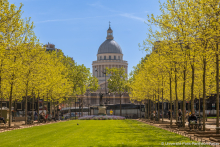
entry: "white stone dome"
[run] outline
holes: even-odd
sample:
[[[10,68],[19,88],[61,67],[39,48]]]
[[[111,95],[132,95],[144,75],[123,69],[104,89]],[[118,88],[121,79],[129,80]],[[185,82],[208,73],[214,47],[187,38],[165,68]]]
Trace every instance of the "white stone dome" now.
[[[122,53],[122,52],[121,48],[117,42],[111,39],[108,39],[104,41],[100,46],[98,50],[98,54],[111,53],[123,54]]]

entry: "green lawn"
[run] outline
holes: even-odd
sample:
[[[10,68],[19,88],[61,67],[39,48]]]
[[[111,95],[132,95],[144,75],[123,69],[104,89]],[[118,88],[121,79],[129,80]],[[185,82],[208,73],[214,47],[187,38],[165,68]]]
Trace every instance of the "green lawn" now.
[[[207,117],[207,119],[216,119],[218,117]]]
[[[0,133],[0,146],[5,147],[31,147],[56,147],[60,146],[65,147],[80,146],[95,146],[102,147],[107,146],[111,147],[116,146],[128,147],[132,146],[136,147],[159,146],[162,142],[167,143],[175,143],[180,142],[191,143],[188,138],[154,127],[134,120],[73,120],[71,121],[63,122],[40,126],[36,126],[31,128],[16,130]],[[176,145],[169,145],[173,147]],[[79,125],[76,124],[79,123]]]

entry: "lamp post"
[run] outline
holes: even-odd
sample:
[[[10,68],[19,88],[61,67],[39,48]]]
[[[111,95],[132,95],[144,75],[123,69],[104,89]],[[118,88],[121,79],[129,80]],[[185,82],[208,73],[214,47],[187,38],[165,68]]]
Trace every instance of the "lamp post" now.
[[[102,73],[105,74],[105,99],[106,97],[107,92],[106,85],[106,73],[107,75],[106,70],[105,68],[103,72],[102,70]],[[98,71],[95,67],[95,72],[99,72]]]
[[[103,69],[105,70],[101,72],[104,74],[105,74],[105,98],[107,93],[106,86],[106,69]]]
[[[110,93],[111,95],[110,91],[108,94],[109,94],[109,101],[108,99],[110,105]]]
[[[88,115],[90,115],[90,104],[88,104]]]
[[[88,108],[88,116],[89,114],[89,105],[90,105],[88,96],[90,92],[88,90],[87,92],[87,96]]]

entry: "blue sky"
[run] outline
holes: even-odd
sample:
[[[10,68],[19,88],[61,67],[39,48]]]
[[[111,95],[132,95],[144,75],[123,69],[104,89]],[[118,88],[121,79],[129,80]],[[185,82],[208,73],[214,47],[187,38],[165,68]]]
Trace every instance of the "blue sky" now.
[[[55,44],[55,47],[61,49],[65,55],[72,57],[79,64],[83,64],[92,71],[92,61],[95,61],[99,46],[105,41],[107,34],[107,30],[109,25],[109,21],[111,21],[111,27],[113,31],[114,40],[121,46],[124,56],[124,60],[128,61],[128,74],[132,69],[132,67],[138,64],[142,57],[146,56],[146,52],[139,49],[138,43],[142,44],[143,40],[147,38],[148,27],[146,23],[148,14],[160,15],[158,0],[85,0],[14,0],[9,0],[9,3],[18,6],[21,2],[24,5],[22,9],[23,11],[22,18],[31,17],[31,21],[36,25],[34,30],[41,43],[45,44],[49,42]]]

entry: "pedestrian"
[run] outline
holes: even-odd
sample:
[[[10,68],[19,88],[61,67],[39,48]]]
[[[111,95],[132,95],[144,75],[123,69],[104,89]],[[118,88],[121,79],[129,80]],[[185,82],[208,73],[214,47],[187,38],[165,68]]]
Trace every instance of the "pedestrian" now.
[[[35,120],[37,120],[37,115],[38,115],[36,111],[35,110],[34,119]]]
[[[189,114],[190,113],[186,112],[186,117],[185,121],[189,118]]]
[[[191,121],[195,121],[196,124],[197,122],[197,118],[194,114],[193,112],[192,114],[188,119],[188,123],[189,121],[188,125],[190,125]]]
[[[168,119],[170,120],[171,109],[170,111],[169,109],[168,114]]]
[[[178,120],[180,120],[182,116],[182,112],[180,108],[179,111],[178,116]]]
[[[0,114],[0,120],[2,120],[5,125],[6,123],[5,121],[3,116],[2,118]]]

